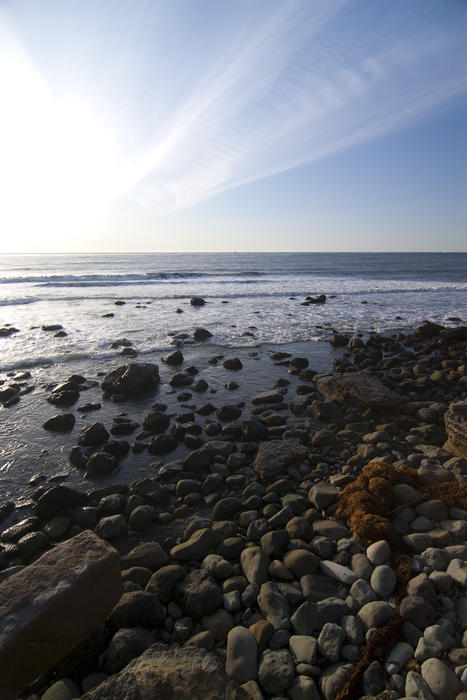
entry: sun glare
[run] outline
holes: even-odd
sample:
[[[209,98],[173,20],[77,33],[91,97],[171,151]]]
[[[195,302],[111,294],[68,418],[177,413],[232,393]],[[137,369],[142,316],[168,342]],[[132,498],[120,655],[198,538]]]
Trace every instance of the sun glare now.
[[[10,53],[0,53],[0,87],[2,98],[2,108],[0,112],[0,190],[1,194],[0,227],[3,243],[19,244],[21,248],[34,248],[34,243],[44,237],[57,239],[75,234],[98,220],[111,200],[122,192],[124,167],[115,136],[99,115],[94,112],[90,105],[74,94],[54,95],[25,53],[17,44]]]

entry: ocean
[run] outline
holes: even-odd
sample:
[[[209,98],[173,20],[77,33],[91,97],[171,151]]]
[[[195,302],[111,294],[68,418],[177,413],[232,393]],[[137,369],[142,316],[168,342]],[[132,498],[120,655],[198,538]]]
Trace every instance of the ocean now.
[[[164,254],[0,256],[0,324],[10,323],[21,331],[1,341],[0,372],[53,363],[111,356],[110,343],[125,335],[140,353],[146,354],[169,347],[173,331],[190,333],[199,325],[213,333],[212,344],[233,347],[250,347],[268,343],[276,344],[327,340],[333,332],[384,332],[414,327],[427,318],[448,325],[456,323],[448,319],[467,317],[467,254],[443,253],[257,253],[187,254]],[[40,330],[43,324],[61,324],[67,335],[58,339]],[[315,297],[326,294],[326,304],[301,305],[307,296]],[[190,304],[191,296],[203,296],[207,304],[194,309]],[[124,305],[116,306],[114,301],[125,301]]]
[[[140,424],[154,401],[163,401],[171,415],[209,400],[216,404],[248,402],[253,394],[273,388],[277,379],[292,380],[285,367],[272,362],[270,351],[284,350],[307,358],[314,371],[330,371],[336,352],[328,342],[333,333],[407,332],[427,319],[451,326],[467,322],[467,254],[440,253],[386,254],[242,253],[200,254],[155,254],[0,256],[0,329],[14,328],[18,331],[0,338],[0,386],[18,382],[23,386],[18,404],[0,408],[0,495],[16,500],[15,520],[29,512],[34,485],[44,478],[89,490],[92,486],[67,458],[81,427],[98,420],[108,427],[122,411]],[[160,390],[146,402],[129,401],[119,406],[103,399],[100,383],[104,374],[129,361],[112,343],[122,339],[129,341],[137,353],[135,361],[157,363],[161,377]],[[182,404],[177,393],[167,383],[174,370],[160,361],[164,352],[174,349],[173,340],[177,334],[187,334],[183,350],[185,365],[195,365],[210,387],[203,395],[193,395]],[[99,486],[153,476],[157,459],[147,453],[128,452],[116,472],[99,480]],[[59,409],[46,401],[53,387],[74,373],[84,375],[91,385],[74,407]],[[56,435],[43,430],[43,421],[60,412],[74,412],[76,425],[70,433]],[[229,373],[214,356],[241,357],[243,371]],[[191,345],[190,340],[196,327],[206,328],[213,335],[207,342]],[[90,413],[77,411],[83,403],[99,403],[100,409]],[[315,297],[326,294],[326,303],[303,305],[307,296]],[[166,461],[180,458],[188,451],[182,444]],[[191,306],[191,297],[200,295],[206,302],[204,306]],[[50,324],[64,327],[60,335],[41,327]],[[239,386],[233,391],[227,380],[234,380]]]

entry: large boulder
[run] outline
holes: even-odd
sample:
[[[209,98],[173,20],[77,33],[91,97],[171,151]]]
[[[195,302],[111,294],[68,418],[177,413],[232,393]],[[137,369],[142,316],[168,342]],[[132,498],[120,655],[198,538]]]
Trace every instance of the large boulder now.
[[[102,387],[105,393],[113,397],[124,396],[131,396],[146,395],[153,392],[157,387],[160,381],[158,366],[151,363],[131,363],[120,367],[106,375],[102,383]]]
[[[366,371],[358,371],[349,373],[338,373],[320,376],[314,379],[319,392],[329,401],[349,402],[361,406],[387,407],[392,408],[401,405],[401,396],[388,388],[378,379]]]
[[[448,439],[444,446],[448,450],[458,457],[462,457],[467,458],[467,400],[451,403],[444,417],[446,430]]]
[[[172,649],[163,644],[155,643],[138,658],[131,662],[119,673],[111,676],[96,688],[81,696],[83,700],[107,700],[111,698],[124,698],[128,700],[142,700],[157,697],[158,700],[238,700],[247,700],[250,696],[234,682],[227,677],[223,664],[215,655],[204,650],[191,647]]]
[[[114,548],[90,531],[86,531],[56,546],[31,565],[12,575],[0,584],[0,618],[2,622],[2,632],[0,636],[0,689],[8,690],[16,696],[26,686],[75,647],[87,639],[93,631],[103,624],[123,592],[120,570],[120,555]]]
[[[282,440],[274,440],[260,443],[254,464],[254,468],[257,474],[265,481],[269,481],[280,475],[286,476],[287,470],[289,466],[302,460],[308,455],[308,450],[298,439],[293,438]]]

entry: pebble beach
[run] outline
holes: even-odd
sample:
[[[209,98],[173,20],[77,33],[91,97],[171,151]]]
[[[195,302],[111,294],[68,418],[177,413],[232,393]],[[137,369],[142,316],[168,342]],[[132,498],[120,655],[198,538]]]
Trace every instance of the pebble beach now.
[[[43,407],[43,431],[50,445],[66,446],[68,468],[55,474],[36,473],[27,481],[18,500],[3,500],[0,563],[3,595],[44,560],[91,532],[119,552],[122,592],[105,621],[84,642],[21,689],[19,696],[29,699],[143,697],[159,684],[168,689],[153,697],[272,698],[442,698],[463,699],[467,690],[467,561],[467,464],[465,448],[466,375],[465,370],[466,327],[425,322],[409,333],[332,335],[326,357],[332,367],[318,372],[307,355],[272,349],[214,352],[205,328],[161,355],[159,363],[142,361],[124,347],[117,369],[92,376],[72,375],[36,394]],[[27,401],[31,376],[17,369],[1,386],[2,413]],[[130,453],[141,471],[118,469]],[[191,362],[195,346],[198,364]]]

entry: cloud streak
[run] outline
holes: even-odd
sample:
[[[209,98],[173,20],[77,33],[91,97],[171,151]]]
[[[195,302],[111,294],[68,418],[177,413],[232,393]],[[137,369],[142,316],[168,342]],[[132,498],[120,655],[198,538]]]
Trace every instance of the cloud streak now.
[[[364,36],[355,27],[359,19],[347,9],[348,3],[312,3],[304,2],[285,3],[281,12],[267,18],[260,32],[252,25],[251,35],[241,49],[234,41],[217,60],[215,66],[176,113],[169,133],[140,159],[136,188],[140,197],[163,214],[193,205],[225,190],[291,169],[403,128],[436,106],[467,89],[466,53],[462,43],[463,26],[450,27],[451,31],[434,31],[433,24],[420,22],[416,30],[402,31],[400,23],[379,30],[376,37]]]

